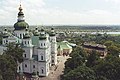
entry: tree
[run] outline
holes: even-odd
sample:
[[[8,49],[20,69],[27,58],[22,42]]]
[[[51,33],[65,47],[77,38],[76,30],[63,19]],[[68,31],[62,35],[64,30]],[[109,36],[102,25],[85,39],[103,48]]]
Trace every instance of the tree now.
[[[88,57],[86,64],[86,66],[90,67],[94,67],[92,66],[96,65],[97,61],[99,58],[99,56],[96,51],[93,50]]]
[[[21,48],[19,44],[11,43],[7,45],[7,50],[4,51],[4,55],[10,55],[12,59],[13,58],[15,62],[16,60],[16,64],[18,61],[19,63],[23,62],[23,54],[24,50]]]
[[[62,79],[65,80],[95,80],[95,72],[91,69],[85,66],[79,66],[79,67],[73,70],[72,70],[66,74],[64,75]]]
[[[103,44],[108,47],[113,45],[114,44],[113,41],[107,41]]]
[[[23,57],[22,56],[24,51],[23,51],[21,47],[13,43],[11,43],[7,45],[7,50],[4,51],[3,55],[0,56],[0,76],[1,74],[0,78],[2,78],[4,80],[15,80],[17,73],[18,61],[20,64],[23,60]]]
[[[74,49],[72,53],[70,55],[71,59],[70,57],[65,63],[65,68],[64,72],[65,71],[64,73],[70,72],[69,71],[74,69],[75,68],[76,68],[81,65],[83,65],[83,63],[84,63],[86,59],[84,50],[82,48],[78,47],[79,48]]]
[[[109,46],[108,49],[108,53],[109,53],[114,56],[117,56],[118,57],[120,52],[120,48],[116,47],[118,46],[113,45],[111,46]]]
[[[106,80],[119,80],[120,78],[120,58],[113,56],[110,56],[106,57],[106,59],[100,61],[99,64],[95,65],[93,68],[98,78],[100,78],[100,77],[105,79]]]

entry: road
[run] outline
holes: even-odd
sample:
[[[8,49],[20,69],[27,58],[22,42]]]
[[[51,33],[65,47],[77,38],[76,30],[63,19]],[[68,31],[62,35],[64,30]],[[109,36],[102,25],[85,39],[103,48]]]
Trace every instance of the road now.
[[[56,65],[58,66],[56,70],[54,72],[54,67],[51,71],[51,72],[48,77],[42,77],[37,80],[60,80],[60,75],[63,74],[64,66],[65,61],[70,57],[65,57],[61,56],[60,58],[59,56],[59,63]]]

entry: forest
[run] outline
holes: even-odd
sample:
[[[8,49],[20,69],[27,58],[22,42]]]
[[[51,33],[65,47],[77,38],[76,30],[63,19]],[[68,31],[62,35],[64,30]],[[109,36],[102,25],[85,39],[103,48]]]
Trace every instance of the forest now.
[[[61,80],[120,80],[120,60],[119,56],[120,52],[120,36],[113,36],[105,34],[101,35],[102,34],[97,34],[95,35],[87,35],[83,37],[73,38],[75,39],[70,39],[70,41],[76,43],[78,46],[74,48],[74,49],[70,55],[71,59],[70,57],[65,63],[65,66],[64,73],[65,74],[61,75]],[[97,51],[94,50],[88,54],[85,50],[81,47],[83,42],[89,42],[93,43],[102,44],[106,46],[107,46],[107,53],[108,53],[106,57],[104,58],[100,58],[100,57],[97,52]]]

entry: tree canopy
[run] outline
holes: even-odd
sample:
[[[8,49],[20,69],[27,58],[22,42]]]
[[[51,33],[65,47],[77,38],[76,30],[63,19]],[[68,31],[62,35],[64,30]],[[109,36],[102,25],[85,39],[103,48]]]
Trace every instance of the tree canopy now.
[[[0,55],[0,76],[1,80],[15,80],[17,73],[18,61],[20,64],[23,60],[23,55],[22,57],[24,50],[22,50],[22,49],[19,45],[12,43],[11,43],[7,45],[7,50],[4,51],[3,55]]]

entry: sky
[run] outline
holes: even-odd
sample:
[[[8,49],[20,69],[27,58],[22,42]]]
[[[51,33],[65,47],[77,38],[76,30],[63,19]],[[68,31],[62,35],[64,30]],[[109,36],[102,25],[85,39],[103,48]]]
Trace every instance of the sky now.
[[[96,25],[119,25],[120,23],[120,0],[21,0],[21,2],[24,14],[25,14],[25,21],[30,25],[83,25],[81,24],[87,25],[85,24],[91,25],[89,24]],[[13,25],[16,21],[17,23],[17,19],[18,9],[20,4],[20,0],[0,0],[0,25]]]

